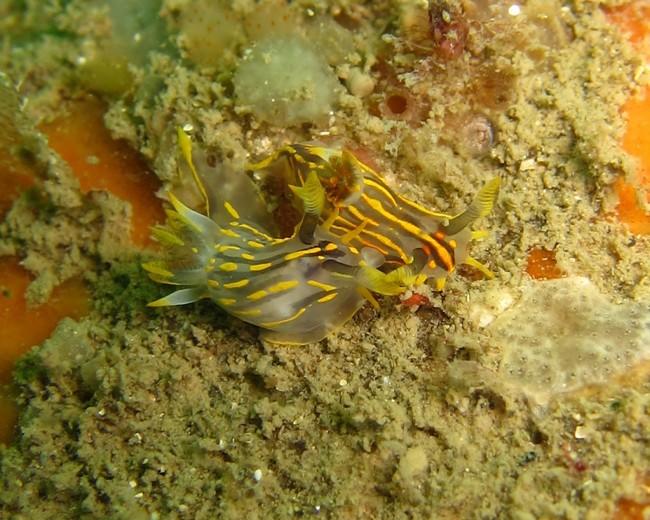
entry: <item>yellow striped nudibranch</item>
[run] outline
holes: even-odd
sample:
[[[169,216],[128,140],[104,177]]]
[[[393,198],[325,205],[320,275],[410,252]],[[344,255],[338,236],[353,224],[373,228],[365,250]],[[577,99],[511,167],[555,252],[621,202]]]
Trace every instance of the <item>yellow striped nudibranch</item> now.
[[[166,246],[165,258],[142,264],[152,279],[161,283],[179,286],[178,290],[150,304],[154,306],[178,305],[209,298],[229,313],[261,328],[263,337],[270,342],[300,344],[318,341],[343,324],[368,300],[377,305],[372,293],[392,295],[433,277],[438,287],[459,261],[475,265],[489,275],[489,271],[467,255],[467,245],[473,234],[466,227],[474,220],[490,211],[498,189],[498,180],[488,183],[467,210],[455,217],[430,212],[394,193],[378,174],[345,151],[305,144],[287,147],[268,159],[250,167],[250,176],[210,166],[203,152],[193,148],[189,137],[179,128],[178,136],[184,171],[194,179],[196,209],[191,209],[173,194],[168,195],[171,206],[166,224],[153,229],[154,237]],[[250,177],[259,182],[263,174],[276,175],[278,162],[285,162],[283,174],[302,216],[289,236],[281,237],[270,213],[268,197],[263,198]]]

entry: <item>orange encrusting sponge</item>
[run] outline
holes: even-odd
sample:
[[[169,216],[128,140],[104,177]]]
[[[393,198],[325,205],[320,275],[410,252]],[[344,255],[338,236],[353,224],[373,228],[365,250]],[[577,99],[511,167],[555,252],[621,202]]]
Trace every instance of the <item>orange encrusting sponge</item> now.
[[[650,20],[650,5],[644,0],[638,0],[613,8],[607,9],[607,16],[610,21],[624,30],[629,41],[634,44],[642,44],[643,40],[650,34],[650,25],[647,20]]]
[[[650,190],[650,87],[646,87],[643,98],[630,98],[622,108],[627,118],[627,126],[622,145],[625,150],[637,158],[639,162],[636,174],[636,183]],[[650,5],[643,1],[636,1],[608,11],[607,14],[611,22],[622,28],[626,33],[631,43],[635,45],[646,57],[650,62],[650,48],[648,44],[650,37]],[[615,184],[615,189],[619,199],[619,204],[617,208],[618,218],[628,226],[631,232],[638,234],[650,234],[650,214],[638,204],[636,187],[620,178]]]
[[[1,257],[0,262],[0,331],[2,331],[2,339],[0,351],[0,386],[9,384],[11,377],[11,373],[16,359],[25,353],[33,346],[41,343],[48,338],[60,320],[64,317],[80,318],[89,311],[89,293],[79,278],[68,280],[54,289],[48,302],[35,307],[30,307],[25,298],[25,292],[32,279],[28,271],[21,267],[16,257]],[[13,404],[4,391],[0,390],[0,442],[9,442],[16,414]]]
[[[93,97],[69,104],[66,113],[51,123],[41,125],[40,130],[47,135],[50,145],[69,165],[79,180],[81,191],[85,193],[94,190],[105,190],[130,203],[133,207],[131,238],[136,246],[152,246],[150,235],[151,226],[165,219],[161,201],[155,195],[161,184],[139,155],[126,142],[113,139],[104,125],[103,118],[105,106]]]
[[[617,504],[617,508],[614,520],[644,520],[644,511],[648,508],[648,504],[641,504],[630,499],[622,498]]]
[[[636,176],[638,184],[650,189],[650,88],[646,87],[644,99],[631,98],[624,106],[623,110],[628,118],[626,131],[623,142],[623,148],[639,160]],[[642,234],[650,234],[650,214],[644,211],[638,204],[636,189],[632,185],[619,178],[615,185],[619,199],[618,214],[620,219],[625,222],[633,233]]]
[[[130,203],[133,209],[131,240],[137,246],[151,246],[150,226],[165,219],[161,201],[154,196],[160,185],[158,179],[151,173],[140,156],[124,142],[113,139],[103,124],[104,105],[97,99],[89,98],[69,103],[64,114],[51,123],[43,124],[40,129],[47,135],[50,145],[69,165],[79,180],[81,191],[105,190]],[[72,279],[55,288],[48,302],[32,309],[27,304],[24,293],[31,280],[29,273],[20,266],[17,257],[0,258],[0,328],[2,339],[0,346],[0,442],[10,442],[16,418],[15,405],[5,390],[16,359],[48,338],[60,320],[66,316],[77,318],[87,313],[89,306],[89,295],[80,279]],[[0,219],[21,192],[38,182],[29,164],[18,156],[7,152],[7,147],[0,147]]]
[[[14,201],[22,192],[35,184],[35,178],[33,170],[24,162],[17,157],[9,153],[4,147],[0,147],[0,220],[4,217],[6,213],[11,207]]]
[[[638,159],[636,178],[637,184],[650,190],[650,87],[646,87],[643,98],[630,98],[621,109],[627,115],[627,126],[622,145],[625,150]],[[650,6],[644,1],[637,1],[609,10],[607,14],[610,21],[624,30],[627,34],[630,42],[645,54],[646,58],[650,63],[650,48],[648,44],[650,37]],[[635,186],[620,179],[614,184],[619,200],[617,211],[620,220],[628,226],[631,232],[638,234],[650,234],[650,214],[644,211],[639,205]],[[617,502],[613,520],[642,520],[644,513],[650,506],[650,501],[637,502],[624,497]],[[648,488],[648,476],[646,475],[644,488]]]

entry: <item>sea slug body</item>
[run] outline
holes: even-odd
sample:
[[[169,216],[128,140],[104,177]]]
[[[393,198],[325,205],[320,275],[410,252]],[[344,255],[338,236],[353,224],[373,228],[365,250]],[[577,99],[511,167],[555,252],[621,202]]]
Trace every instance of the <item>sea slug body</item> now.
[[[208,297],[227,312],[260,328],[264,339],[274,343],[301,344],[318,341],[347,322],[367,300],[377,306],[373,294],[396,295],[431,278],[439,289],[459,261],[476,266],[489,276],[491,272],[467,254],[467,247],[474,234],[466,227],[490,211],[498,190],[498,179],[488,182],[467,210],[454,217],[429,211],[393,192],[376,172],[358,160],[345,149],[331,149],[309,144],[287,146],[264,161],[250,166],[248,175],[238,174],[227,180],[218,168],[208,168],[184,131],[179,130],[179,145],[186,168],[191,174],[202,199],[201,211],[192,210],[170,192],[167,224],[153,228],[154,237],[166,246],[166,258],[142,264],[153,280],[182,287],[150,306],[181,305]],[[269,213],[264,219],[266,204],[253,182],[269,171],[272,176],[277,161],[286,161],[295,204],[302,206],[302,218],[289,237],[280,237],[275,230]],[[220,201],[213,186],[219,186]]]

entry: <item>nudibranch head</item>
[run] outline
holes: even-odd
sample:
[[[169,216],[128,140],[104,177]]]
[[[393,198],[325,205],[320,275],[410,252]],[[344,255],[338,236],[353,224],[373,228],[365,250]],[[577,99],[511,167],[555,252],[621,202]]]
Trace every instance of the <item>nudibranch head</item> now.
[[[467,209],[455,216],[431,211],[395,192],[375,170],[358,159],[346,147],[330,148],[316,144],[294,144],[283,148],[268,158],[249,167],[252,175],[262,179],[266,175],[278,175],[278,171],[289,181],[303,186],[315,174],[326,192],[327,203],[317,215],[320,223],[338,237],[340,241],[358,248],[371,248],[382,256],[380,271],[386,276],[363,274],[366,288],[380,294],[398,294],[429,279],[433,279],[437,288],[441,290],[448,275],[453,272],[458,264],[464,263],[479,269],[487,278],[494,276],[488,269],[469,255],[468,248],[470,241],[484,236],[484,232],[472,232],[468,227],[475,221],[491,212],[501,181],[497,178],[487,182]],[[340,183],[348,188],[342,192],[328,191],[327,186],[335,184],[337,176],[341,178]],[[293,190],[300,199],[299,203],[306,207],[310,204],[309,193]],[[285,164],[284,170],[278,170],[277,164]]]

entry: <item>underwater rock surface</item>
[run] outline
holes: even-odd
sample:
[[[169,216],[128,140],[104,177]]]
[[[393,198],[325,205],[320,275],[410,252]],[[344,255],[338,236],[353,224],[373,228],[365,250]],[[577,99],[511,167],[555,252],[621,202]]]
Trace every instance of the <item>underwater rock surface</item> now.
[[[634,182],[635,163],[620,146],[626,124],[619,107],[650,81],[646,63],[605,16],[619,1],[460,2],[401,0],[353,1],[149,0],[143,3],[29,0],[2,4],[0,65],[17,88],[19,103],[0,101],[0,114],[14,114],[19,105],[27,124],[11,116],[0,122],[2,144],[37,143],[38,189],[12,199],[0,227],[0,253],[14,255],[35,279],[28,293],[38,302],[70,276],[82,275],[92,297],[92,310],[83,319],[62,321],[50,338],[19,361],[12,379],[20,414],[12,444],[0,447],[0,518],[253,519],[308,517],[406,520],[414,518],[623,518],[621,503],[647,504],[650,418],[650,363],[637,361],[647,354],[647,303],[650,292],[650,236],[632,233],[616,218],[615,178]],[[91,91],[107,106],[91,124],[76,125],[68,143],[78,152],[85,136],[104,132],[140,154],[161,182],[159,196],[180,184],[176,136],[179,126],[205,149],[205,164],[237,173],[288,143],[344,140],[385,178],[389,188],[437,211],[456,215],[488,179],[500,177],[503,189],[493,212],[481,224],[489,233],[470,247],[473,254],[497,275],[489,281],[468,266],[458,269],[442,292],[418,287],[409,303],[382,297],[377,310],[367,305],[350,322],[320,342],[300,348],[274,347],[259,340],[259,331],[204,302],[160,311],[145,306],[165,294],[140,267],[158,253],[136,248],[127,233],[138,217],[133,204],[103,184],[83,194],[73,169],[36,130],[67,116]],[[245,97],[239,100],[235,78],[251,45],[302,37],[324,58],[311,73],[291,62],[292,81],[318,89],[324,74],[339,91],[314,98],[320,120],[301,119],[312,107],[299,105],[300,89],[294,90],[285,116],[301,123],[276,125],[275,115],[257,117]],[[527,266],[534,250],[548,252],[544,272],[567,280],[531,283]],[[111,164],[100,153],[80,152],[78,161],[97,173]],[[250,83],[263,86],[269,71],[260,55]],[[627,315],[634,330],[622,326]]]

